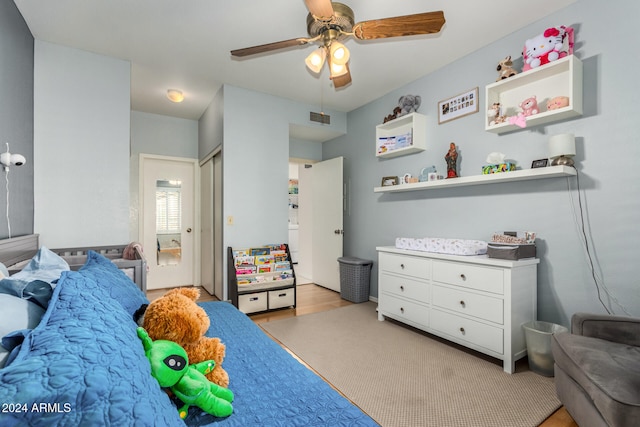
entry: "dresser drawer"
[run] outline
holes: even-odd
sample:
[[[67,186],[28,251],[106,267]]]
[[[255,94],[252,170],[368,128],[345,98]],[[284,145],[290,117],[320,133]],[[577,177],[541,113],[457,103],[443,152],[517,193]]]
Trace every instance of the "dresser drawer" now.
[[[457,340],[461,340],[494,352],[499,354],[503,354],[503,329],[494,327],[478,322],[457,316],[437,310],[431,310],[430,326],[433,330],[441,332]]]
[[[288,289],[274,290],[268,292],[268,303],[269,309],[273,309],[292,306],[295,304],[295,291],[292,287]]]
[[[429,285],[428,283],[401,276],[394,275],[383,273],[379,280],[379,286],[382,292],[389,293],[398,296],[419,301],[425,303],[429,303]]]
[[[502,325],[504,321],[504,305],[502,299],[444,287],[433,285],[432,290],[432,297],[433,305],[464,314],[497,323]]]
[[[403,255],[384,253],[379,253],[379,266],[381,270],[393,273],[406,275],[426,279],[430,278],[431,260],[422,258]]]
[[[428,328],[429,322],[429,309],[430,308],[385,294],[379,298],[379,303],[378,310],[384,315],[388,315],[397,319],[401,319],[421,325]]]
[[[504,294],[503,270],[496,268],[465,264],[456,262],[439,261],[433,261],[433,280],[439,282],[445,283],[498,294]]]

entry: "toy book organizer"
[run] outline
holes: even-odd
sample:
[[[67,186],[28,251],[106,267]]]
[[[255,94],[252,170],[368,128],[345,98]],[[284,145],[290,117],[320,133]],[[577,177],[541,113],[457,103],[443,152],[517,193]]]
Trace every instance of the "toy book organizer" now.
[[[242,249],[228,248],[228,270],[229,292],[232,303],[242,311],[248,313],[267,310],[289,306],[295,306],[295,275],[288,244],[269,244],[261,246]]]

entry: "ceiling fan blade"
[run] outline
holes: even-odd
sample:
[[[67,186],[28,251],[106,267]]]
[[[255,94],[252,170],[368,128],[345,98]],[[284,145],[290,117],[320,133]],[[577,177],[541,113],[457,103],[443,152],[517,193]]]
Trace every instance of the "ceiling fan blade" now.
[[[436,33],[440,31],[445,22],[443,11],[430,12],[368,21],[364,21],[356,24],[353,29],[354,36],[358,39],[363,40],[375,39]]]
[[[298,39],[293,39],[282,41],[265,44],[241,49],[231,50],[231,56],[242,57],[257,54],[268,52],[275,50],[282,49],[290,47],[303,45],[308,43],[310,39],[302,38],[296,38]]]
[[[331,18],[334,14],[334,10],[330,0],[305,0],[305,4],[312,15],[318,18],[325,19]]]
[[[349,68],[348,63],[344,65],[346,66],[347,71],[345,74],[332,78],[333,84],[336,89],[347,85],[352,82],[352,81]]]

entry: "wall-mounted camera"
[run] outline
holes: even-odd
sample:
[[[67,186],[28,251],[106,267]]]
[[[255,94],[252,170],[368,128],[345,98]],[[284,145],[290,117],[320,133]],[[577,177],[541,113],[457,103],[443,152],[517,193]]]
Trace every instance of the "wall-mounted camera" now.
[[[20,154],[11,154],[8,151],[0,154],[0,162],[6,170],[11,166],[21,166],[25,164],[26,160],[24,156]]]

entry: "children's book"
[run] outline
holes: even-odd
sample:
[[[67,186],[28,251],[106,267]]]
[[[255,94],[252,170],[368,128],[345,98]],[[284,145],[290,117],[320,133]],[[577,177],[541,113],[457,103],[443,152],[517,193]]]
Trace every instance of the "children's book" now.
[[[268,247],[258,247],[254,248],[251,248],[250,251],[249,255],[253,256],[262,255],[268,255],[270,252],[270,248]]]

